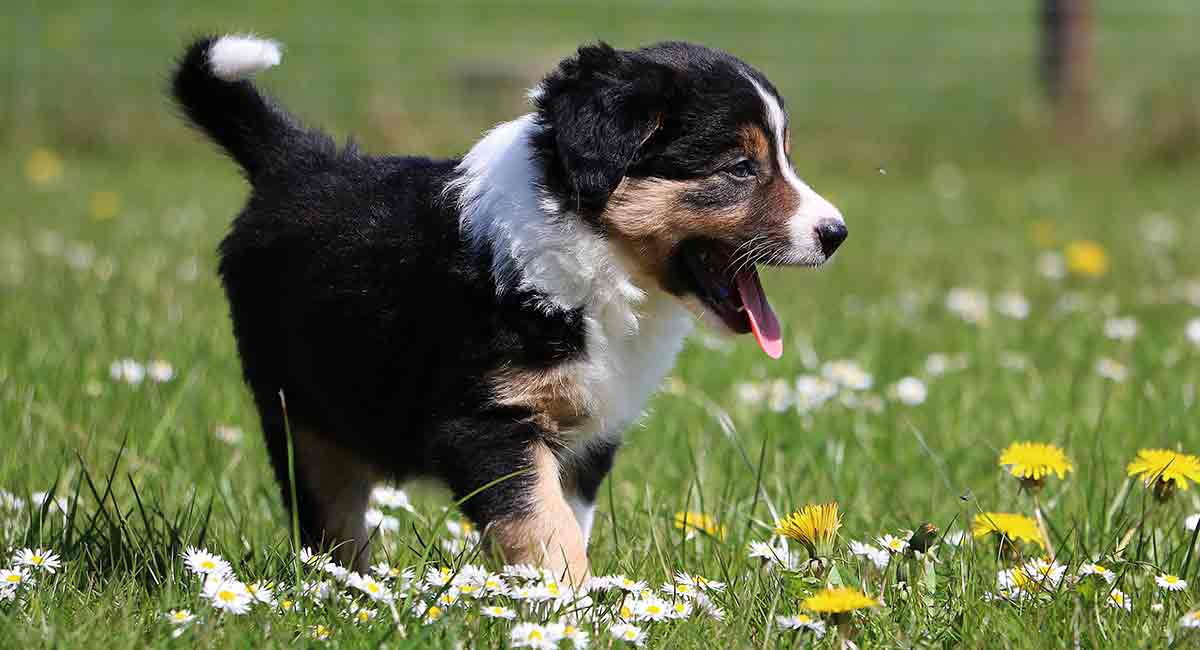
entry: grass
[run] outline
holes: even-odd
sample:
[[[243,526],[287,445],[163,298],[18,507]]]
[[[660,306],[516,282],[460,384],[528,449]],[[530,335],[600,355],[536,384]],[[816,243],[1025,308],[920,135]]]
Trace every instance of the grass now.
[[[992,9],[992,3],[867,3],[640,5],[412,4],[397,12],[371,6],[334,12],[323,2],[241,9],[233,4],[30,6],[13,10],[0,64],[0,362],[0,486],[22,497],[47,489],[68,500],[70,516],[0,507],[0,549],[47,545],[62,555],[65,567],[14,603],[0,603],[0,647],[287,646],[319,624],[332,626],[335,646],[501,647],[511,626],[457,612],[428,627],[400,608],[404,634],[393,624],[353,625],[334,607],[219,617],[202,602],[179,554],[189,545],[204,546],[231,561],[240,577],[296,585],[287,519],[269,471],[214,274],[216,243],[245,194],[234,170],[179,124],[160,97],[168,63],[189,35],[205,29],[254,29],[288,43],[285,64],[262,81],[301,114],[376,151],[462,152],[483,128],[520,112],[520,89],[579,42],[602,37],[624,47],[671,36],[725,47],[762,67],[790,100],[798,170],[846,213],[853,234],[833,264],[818,272],[772,272],[764,279],[788,332],[784,359],[770,364],[749,340],[718,341],[700,331],[689,343],[669,384],[633,432],[603,493],[590,553],[596,574],[622,573],[657,585],[680,569],[727,582],[724,623],[705,619],[648,625],[653,647],[798,647],[812,638],[778,630],[773,616],[793,613],[815,583],[746,558],[747,542],[768,539],[774,515],[836,499],[845,515],[836,579],[883,593],[887,606],[855,618],[859,645],[1163,647],[1191,644],[1175,621],[1194,604],[1195,587],[1167,596],[1151,580],[1161,570],[1200,584],[1200,564],[1182,518],[1200,508],[1193,488],[1160,505],[1123,471],[1140,447],[1200,449],[1196,396],[1200,349],[1185,337],[1186,322],[1199,316],[1200,176],[1195,147],[1199,109],[1190,81],[1200,67],[1200,14],[1182,1],[1147,10],[1116,0],[1099,3],[1097,109],[1090,139],[1061,144],[1033,86],[1033,20],[1027,8]],[[1064,588],[1041,602],[995,603],[996,572],[1011,567],[990,542],[938,548],[936,565],[898,563],[878,577],[847,556],[846,543],[934,522],[943,532],[964,530],[979,511],[1032,512],[1031,499],[995,464],[1002,449],[1016,439],[1052,442],[1064,448],[1077,469],[1064,480],[1051,479],[1040,497],[1058,559],[1074,573],[1084,559],[1108,562],[1134,605],[1128,614],[1103,606],[1104,592]],[[812,374],[838,358],[855,360],[874,380],[849,407],[836,399],[808,412],[740,399],[747,387]],[[443,554],[447,496],[434,486],[409,486],[419,516],[400,513],[401,531],[386,535],[379,555],[400,566],[467,562]],[[1099,277],[1045,278],[1038,269],[1042,255],[1085,238],[1105,247],[1111,267]],[[132,386],[109,378],[109,365],[120,358],[169,361],[174,378]],[[978,288],[993,298],[986,323],[970,324],[944,306],[954,287]],[[673,516],[687,510],[708,513],[726,527],[726,537],[685,540]],[[926,382],[929,399],[913,407],[888,397],[889,386],[908,375]],[[56,178],[40,184],[27,174],[36,149],[50,150],[61,164]],[[175,642],[161,614],[183,606],[203,617]],[[1103,335],[1110,316],[1135,316],[1141,328],[1130,342]],[[1031,303],[1028,319],[1003,316],[997,298],[1017,291]],[[925,368],[935,352],[963,360],[965,368],[934,377]],[[1094,371],[1101,357],[1120,361],[1130,376],[1114,383]],[[233,445],[213,435],[219,425],[240,427],[245,437]],[[914,586],[907,597],[897,587],[901,564]],[[594,645],[611,643],[602,625]]]

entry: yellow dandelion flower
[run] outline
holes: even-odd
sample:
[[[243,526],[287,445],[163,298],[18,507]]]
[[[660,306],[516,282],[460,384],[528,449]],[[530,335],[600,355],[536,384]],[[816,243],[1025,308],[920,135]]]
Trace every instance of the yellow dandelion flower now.
[[[54,151],[47,148],[36,148],[31,153],[26,163],[25,170],[27,179],[35,185],[44,186],[58,179],[62,173],[62,158]]]
[[[999,465],[1006,468],[1014,476],[1020,479],[1029,487],[1040,487],[1046,476],[1052,473],[1063,479],[1067,473],[1072,472],[1074,468],[1062,449],[1051,444],[1028,442],[1017,442],[1009,445],[1000,455]]]
[[[1164,449],[1141,449],[1134,460],[1127,465],[1128,476],[1141,478],[1145,485],[1152,488],[1156,497],[1162,500],[1170,498],[1176,488],[1188,490],[1191,482],[1200,482],[1200,457]]]
[[[1069,243],[1064,250],[1067,268],[1071,273],[1086,277],[1097,277],[1102,276],[1108,271],[1109,265],[1108,255],[1103,246],[1093,241],[1084,240]]]
[[[98,191],[91,194],[89,201],[89,206],[91,213],[93,219],[99,221],[109,220],[118,215],[121,209],[121,196],[117,192],[111,191]]]
[[[844,614],[861,609],[877,607],[879,602],[857,589],[852,587],[827,587],[802,601],[801,608],[821,614]]]
[[[712,516],[702,512],[676,512],[674,518],[674,528],[686,531],[685,538],[690,540],[699,532],[720,539],[724,539],[727,533],[726,527],[722,525]]]
[[[841,525],[841,520],[836,501],[823,505],[808,505],[776,523],[775,533],[802,543],[813,557],[827,558],[831,556],[838,531]]]
[[[1017,541],[1024,541],[1036,544],[1045,549],[1045,541],[1035,520],[1027,516],[1011,513],[985,512],[976,515],[972,525],[972,533],[975,538],[981,538],[994,533],[999,535],[1002,543],[1006,540],[1010,542]]]

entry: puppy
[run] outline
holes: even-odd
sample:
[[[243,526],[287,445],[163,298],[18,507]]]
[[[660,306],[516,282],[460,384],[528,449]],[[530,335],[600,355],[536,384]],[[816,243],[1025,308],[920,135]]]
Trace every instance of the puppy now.
[[[304,544],[333,549],[343,564],[362,570],[369,560],[364,511],[375,482],[421,476],[439,478],[508,561],[541,564],[576,584],[588,575],[586,551],[598,488],[611,467],[623,434],[665,376],[697,317],[721,332],[752,335],[768,357],[782,354],[781,327],[759,280],[756,265],[818,266],[829,259],[848,234],[839,211],[798,178],[789,161],[790,137],[783,101],[764,75],[726,52],[675,41],[626,52],[602,44],[583,46],[529,91],[533,112],[493,128],[459,160],[367,155],[303,124],[257,90],[248,77],[281,61],[278,43],[248,36],[199,39],[186,50],[173,76],[173,96],[187,118],[239,163],[251,187],[249,199],[220,246],[220,267],[245,378],[254,395],[268,449],[285,501],[297,512]],[[289,487],[289,439],[294,457],[295,503]]]

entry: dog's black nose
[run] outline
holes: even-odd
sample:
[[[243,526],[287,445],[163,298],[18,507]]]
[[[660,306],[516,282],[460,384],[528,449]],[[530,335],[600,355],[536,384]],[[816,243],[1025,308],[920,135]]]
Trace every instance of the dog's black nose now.
[[[814,228],[821,246],[824,255],[827,259],[833,254],[848,235],[848,231],[844,223],[839,220],[827,219],[818,223]]]

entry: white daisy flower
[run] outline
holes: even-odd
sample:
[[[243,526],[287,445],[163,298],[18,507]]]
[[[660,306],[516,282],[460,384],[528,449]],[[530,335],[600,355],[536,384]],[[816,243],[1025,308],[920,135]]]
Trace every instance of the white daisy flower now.
[[[1200,628],[1200,610],[1192,610],[1181,617],[1179,624],[1185,628]]]
[[[239,427],[227,425],[217,425],[214,429],[214,436],[219,440],[228,444],[239,444],[244,438],[244,433]]]
[[[473,524],[464,519],[459,521],[451,520],[447,520],[445,524],[449,532],[454,538],[463,539],[469,539],[478,534]]]
[[[0,570],[0,589],[7,589],[14,592],[21,586],[32,581],[29,571],[25,567],[17,566],[12,568]]]
[[[401,525],[399,519],[392,515],[388,515],[381,510],[376,508],[369,508],[364,515],[366,527],[369,529],[377,529],[382,533],[390,533],[399,532]]]
[[[437,598],[436,603],[437,605],[445,609],[449,609],[460,603],[460,593],[457,587],[452,587],[442,592]]]
[[[610,627],[609,632],[613,637],[634,645],[640,647],[644,645],[646,639],[646,635],[642,629],[634,625],[627,623],[619,623]]]
[[[173,379],[175,375],[175,371],[172,366],[168,362],[160,360],[151,360],[146,367],[146,373],[153,382],[160,383],[164,383]]]
[[[968,323],[977,324],[986,323],[989,318],[989,298],[986,292],[972,288],[955,287],[948,291],[945,302],[946,308]]]
[[[686,619],[692,614],[693,608],[692,602],[690,600],[682,599],[672,601],[670,608],[670,618],[679,620]]]
[[[801,613],[790,616],[777,616],[776,621],[779,627],[790,630],[804,630],[811,631],[817,639],[822,638],[825,632],[825,626],[823,622],[806,614]]]
[[[927,387],[921,380],[910,376],[901,379],[892,386],[892,393],[898,401],[907,406],[916,406],[925,402],[927,398]]]
[[[390,601],[393,597],[386,584],[380,582],[373,577],[352,573],[348,582],[349,586],[362,592],[375,601]]]
[[[1031,310],[1030,303],[1023,294],[1015,291],[1009,291],[999,294],[996,298],[996,309],[998,313],[1007,317],[1018,320],[1025,320],[1030,314]]]
[[[753,541],[749,543],[748,558],[760,558],[772,562],[785,565],[789,554],[786,543],[779,539],[779,543],[767,542]]]
[[[1037,265],[1038,273],[1047,279],[1056,280],[1060,280],[1066,276],[1066,265],[1063,256],[1057,252],[1050,251],[1042,253],[1037,260]]]
[[[483,581],[482,586],[486,594],[490,596],[501,596],[507,594],[509,590],[508,586],[502,577],[497,574],[488,574]]]
[[[1076,574],[1082,578],[1091,575],[1098,576],[1103,579],[1110,585],[1115,581],[1116,577],[1115,573],[1104,566],[1097,563],[1083,563]]]
[[[850,552],[855,556],[862,557],[868,560],[879,570],[884,570],[890,562],[891,554],[888,550],[854,540],[850,540],[849,545]]]
[[[559,640],[544,626],[534,623],[524,622],[514,626],[510,633],[510,646],[514,648],[525,647],[544,650],[555,650]]]
[[[1160,613],[1164,611],[1165,607],[1162,602],[1156,602],[1151,604],[1150,608],[1152,612]]]
[[[621,575],[616,576],[615,587],[629,593],[637,593],[647,590],[647,582],[634,580]]]
[[[1096,363],[1095,368],[1095,372],[1102,377],[1117,383],[1122,383],[1128,378],[1129,372],[1126,366],[1117,361],[1110,358],[1100,358]]]
[[[515,618],[516,614],[514,610],[507,607],[495,605],[482,607],[480,611],[483,616],[491,618],[498,618],[508,620],[512,620]]]
[[[842,387],[856,391],[867,391],[873,386],[873,378],[854,360],[836,360],[822,364],[822,375],[828,380]]]
[[[1200,522],[1200,512],[1186,517],[1184,523],[1185,530],[1189,532],[1194,532]]]
[[[322,570],[339,582],[345,583],[349,579],[350,571],[333,561],[328,561],[322,566]]]
[[[892,536],[891,534],[886,534],[876,539],[880,547],[891,553],[896,554],[905,552],[908,547],[908,541],[904,538]]]
[[[374,620],[377,616],[377,610],[372,608],[360,607],[356,605],[352,605],[350,609],[345,613],[357,624],[367,624]]]
[[[1117,609],[1122,609],[1126,611],[1131,611],[1132,606],[1132,602],[1126,594],[1119,590],[1112,590],[1106,599],[1107,606]]]
[[[833,382],[823,378],[811,375],[801,375],[795,380],[794,403],[797,410],[803,413],[815,410],[837,395],[838,387]]]
[[[24,548],[17,551],[12,558],[15,564],[27,566],[53,574],[61,567],[61,563],[60,559],[53,551],[40,548],[34,549]]]
[[[590,641],[588,633],[577,625],[569,621],[559,621],[546,626],[548,631],[559,640],[569,640],[576,650],[582,650],[588,647]]]
[[[654,596],[644,598],[640,598],[631,605],[636,619],[658,622],[664,621],[671,617],[672,611],[670,604],[664,600]]]
[[[541,580],[546,576],[542,569],[531,565],[523,564],[521,565],[505,565],[502,569],[501,573],[505,576],[530,580]]]
[[[1024,571],[1028,577],[1042,588],[1051,589],[1059,586],[1066,571],[1067,567],[1054,561],[1043,558],[1036,558],[1024,565]]]
[[[312,566],[322,566],[327,559],[324,554],[314,552],[310,547],[305,547],[300,550],[298,557],[301,564]]]
[[[1179,577],[1172,574],[1163,574],[1155,577],[1156,584],[1162,589],[1169,591],[1181,591],[1187,588],[1187,582]]]
[[[211,553],[206,550],[188,546],[183,556],[188,567],[194,574],[223,576],[231,573],[232,570],[228,562],[218,555]]]
[[[1191,320],[1186,324],[1185,331],[1186,338],[1194,345],[1200,346],[1200,318],[1196,318]]]
[[[1130,317],[1113,317],[1106,320],[1103,327],[1104,334],[1108,339],[1123,341],[1129,341],[1136,337],[1139,330],[1139,325],[1137,319]]]
[[[68,512],[70,507],[70,502],[64,497],[53,498],[49,492],[41,491],[31,493],[31,501],[35,507],[40,508],[49,503],[51,511],[56,508],[65,516]],[[0,501],[4,501],[1,496]]]
[[[389,486],[377,486],[372,490],[371,497],[371,501],[384,508],[399,509],[415,513],[415,509],[412,505],[408,495],[403,489],[396,488]]]
[[[333,633],[332,628],[324,624],[316,624],[311,627],[310,630],[311,637],[316,640],[325,641],[331,638]]]
[[[945,543],[951,546],[957,547],[964,543],[968,538],[968,537],[965,531],[960,529],[956,529],[947,533],[942,537]]]
[[[163,615],[164,619],[173,625],[179,626],[188,624],[195,619],[195,615],[189,610],[184,609],[180,610],[172,610]]]
[[[453,578],[453,573],[450,568],[442,566],[437,568],[431,567],[426,571],[425,584],[432,588],[436,588],[445,586],[449,584]]]
[[[232,578],[226,579],[214,582],[206,586],[203,592],[204,597],[209,599],[211,606],[222,611],[237,615],[246,614],[250,609],[253,599],[244,583]]]
[[[246,585],[246,590],[256,602],[270,605],[275,602],[274,595],[274,585],[271,583],[254,582]]]
[[[301,593],[306,596],[318,601],[326,601],[331,599],[335,593],[335,590],[332,583],[326,580],[311,582],[305,582],[301,584]]]

